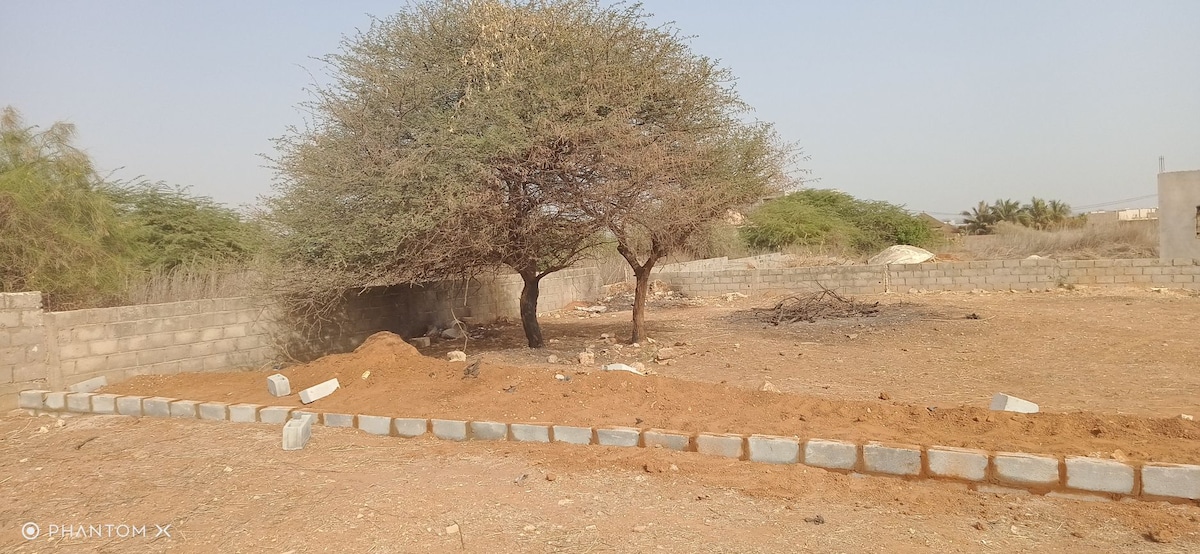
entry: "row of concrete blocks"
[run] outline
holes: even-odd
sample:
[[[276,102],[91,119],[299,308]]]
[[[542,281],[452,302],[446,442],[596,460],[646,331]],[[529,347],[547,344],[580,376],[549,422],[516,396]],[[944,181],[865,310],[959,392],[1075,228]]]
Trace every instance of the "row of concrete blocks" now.
[[[291,407],[182,400],[170,398],[31,390],[20,392],[18,407],[31,410],[215,420],[285,424],[295,413],[330,427],[357,428],[370,434],[411,438],[429,434],[442,440],[509,440],[521,442],[659,448],[774,464],[799,464],[832,470],[913,478],[935,478],[1048,493],[1079,493],[1150,498],[1200,500],[1200,465],[1149,463],[1138,466],[1111,460],[1073,456],[1062,457],[935,446],[888,445],[874,442],[859,445],[848,441],[770,436],[680,432],[622,427],[597,428],[559,425],[411,418],[313,412]]]

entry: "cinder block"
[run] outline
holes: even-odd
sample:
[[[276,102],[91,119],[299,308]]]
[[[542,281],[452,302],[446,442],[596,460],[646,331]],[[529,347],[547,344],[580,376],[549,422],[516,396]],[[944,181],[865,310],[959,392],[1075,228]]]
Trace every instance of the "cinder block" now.
[[[743,445],[743,437],[738,435],[724,434],[715,434],[701,433],[696,438],[697,452],[705,454],[738,459],[742,457],[744,452]]]
[[[431,342],[429,337],[414,337],[406,340],[413,346],[421,348],[430,346]]]
[[[1134,481],[1134,471],[1132,467],[1123,463],[1112,460],[1106,460],[1076,456],[1066,458],[1065,462],[1067,473],[1066,483],[1068,487],[1080,490],[1111,493],[1128,494],[1132,492]]]
[[[198,408],[200,420],[224,420],[228,419],[228,404],[220,402],[208,402],[199,404]]]
[[[302,403],[308,404],[325,397],[331,394],[340,387],[338,380],[334,378],[308,388],[300,392],[299,396]]]
[[[507,440],[507,426],[505,423],[481,421],[472,421],[470,424],[471,434],[472,438],[482,440]]]
[[[856,467],[858,459],[858,448],[856,444],[844,441],[817,439],[812,439],[805,443],[803,463],[811,466],[832,469],[852,470]]]
[[[352,428],[355,426],[354,421],[355,416],[352,414],[324,413],[322,416],[322,423],[328,427]]]
[[[998,478],[1003,481],[1016,484],[1029,485],[1054,485],[1060,482],[1059,467],[1059,462],[1057,458],[1020,453],[1012,453],[1002,452],[996,454],[993,459],[993,464]]]
[[[509,425],[513,439],[522,442],[533,442],[546,443],[550,442],[549,426],[542,425],[518,424],[514,424]]]
[[[40,410],[44,409],[44,396],[51,391],[36,389],[30,390],[20,391],[18,395],[18,407],[23,409]]]
[[[391,434],[392,418],[384,416],[360,415],[357,416],[358,420],[358,428],[370,434],[387,436]]]
[[[459,441],[466,440],[467,436],[467,421],[451,420],[433,419],[431,422],[432,429],[434,436],[440,439]]]
[[[644,445],[648,448],[659,447],[679,451],[688,451],[690,443],[690,435],[681,433],[676,433],[660,430],[647,430],[642,433]]]
[[[597,444],[608,446],[631,447],[639,446],[640,430],[636,428],[624,427],[618,427],[616,428],[596,428]]]
[[[70,392],[83,393],[88,393],[93,392],[107,385],[107,377],[102,375],[69,386],[68,389]]]
[[[143,402],[147,397],[143,396],[121,396],[116,399],[116,403],[117,413],[122,415],[139,416],[144,415],[142,410]]]
[[[198,408],[199,402],[191,400],[178,400],[170,403],[170,417],[194,419],[198,417]]]
[[[78,392],[66,394],[66,403],[67,411],[81,413],[91,413],[91,401],[92,393],[87,393]]]
[[[142,401],[142,415],[152,417],[171,417],[170,403],[178,399],[161,397],[151,397]]]
[[[930,473],[934,476],[974,481],[981,481],[985,479],[988,463],[988,453],[982,450],[936,446],[928,448],[927,454]]]
[[[45,410],[52,411],[64,411],[66,408],[66,392],[49,392],[44,395],[43,405]]]
[[[290,394],[290,382],[287,377],[281,374],[274,374],[267,377],[267,386],[269,394],[275,397],[282,397]]]
[[[398,436],[410,438],[420,436],[424,434],[428,431],[428,420],[424,419],[406,418],[394,418],[393,425]]]
[[[869,472],[886,474],[911,476],[921,474],[921,454],[920,447],[908,446],[891,447],[875,443],[867,443],[863,448],[864,469]]]
[[[101,394],[93,394],[91,399],[92,407],[92,413],[97,414],[117,414],[116,400],[120,395],[105,393]]]
[[[282,448],[287,451],[298,450],[302,449],[311,437],[312,422],[312,418],[298,418],[287,420],[283,427],[282,436]]]
[[[1147,495],[1182,498],[1195,500],[1200,498],[1200,466],[1196,465],[1154,463],[1142,466],[1142,494]]]
[[[793,464],[799,461],[799,440],[791,438],[763,435],[751,435],[748,439],[748,456],[749,460],[757,462],[779,464]]]
[[[592,443],[593,429],[588,427],[564,426],[556,425],[553,428],[553,441],[581,445],[587,445]]]
[[[1021,413],[1037,413],[1039,410],[1038,405],[1032,402],[1002,393],[996,393],[993,397],[990,404],[990,409],[994,411],[1005,411]]]
[[[290,416],[290,420],[295,420],[297,419],[309,421],[311,425],[316,425],[319,420],[319,414],[311,412],[293,411]]]
[[[263,423],[280,424],[286,423],[293,408],[282,406],[267,406],[258,410],[258,420]]]
[[[258,413],[261,407],[260,405],[243,403],[228,406],[230,422],[253,423],[258,420]]]

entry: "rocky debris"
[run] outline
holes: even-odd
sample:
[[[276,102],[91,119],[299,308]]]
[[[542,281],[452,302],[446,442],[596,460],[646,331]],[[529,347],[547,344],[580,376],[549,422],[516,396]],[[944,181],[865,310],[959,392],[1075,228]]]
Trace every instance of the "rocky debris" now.
[[[448,328],[441,331],[440,335],[443,339],[454,340],[458,340],[463,338],[464,334],[462,330],[457,326],[453,326]]]
[[[584,365],[591,365],[595,364],[595,354],[590,351],[583,351],[578,354],[578,358],[579,364]]]
[[[732,293],[727,293],[723,295],[724,301],[731,302],[738,299],[748,298],[748,295],[738,292],[730,292]]]
[[[820,515],[816,515],[816,516],[804,518],[804,521],[816,525],[820,525],[825,523],[825,519]]]
[[[607,305],[597,305],[595,306],[579,306],[574,309],[577,311],[592,313],[605,313],[608,309]]]
[[[782,392],[774,385],[768,381],[764,381],[763,385],[758,389],[762,392],[766,392],[779,393]]]
[[[570,377],[560,373],[555,375],[555,379],[561,381],[569,381]]]
[[[447,352],[447,360],[451,362],[463,362],[467,360],[465,352],[457,350]]]
[[[879,394],[878,399],[886,401],[891,400],[891,396],[888,392],[884,391]]]
[[[612,363],[606,365],[602,367],[603,370],[608,371],[624,371],[632,373],[639,375],[643,375],[643,373],[637,369],[631,366],[621,363]]]
[[[554,355],[551,355],[547,357],[547,362],[551,364],[556,364],[560,361],[559,360],[558,356]]]
[[[770,308],[758,308],[753,311],[754,317],[761,321],[775,325],[796,323],[802,321],[812,323],[819,319],[836,319],[856,317],[873,317],[880,312],[879,303],[865,303],[846,298],[828,288],[814,293],[789,296],[780,300]]]
[[[647,373],[646,367],[643,363],[639,362],[633,362],[631,365],[634,369],[644,374]]]
[[[661,348],[655,353],[655,360],[661,361],[670,360],[676,358],[680,355],[679,351],[672,347],[667,347]]]

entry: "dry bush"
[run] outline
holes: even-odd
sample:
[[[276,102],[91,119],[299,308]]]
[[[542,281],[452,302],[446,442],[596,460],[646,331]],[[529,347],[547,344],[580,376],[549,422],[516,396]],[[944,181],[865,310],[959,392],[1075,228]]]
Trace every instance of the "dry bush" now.
[[[124,304],[129,305],[164,303],[193,300],[250,296],[257,292],[258,282],[258,274],[246,266],[239,265],[226,265],[179,266],[169,270],[161,270],[144,273],[130,279],[124,293]]]
[[[1156,225],[1120,223],[1109,225],[1100,225],[1081,228],[1050,231],[1042,231],[1009,224],[998,225],[995,235],[966,237],[955,249],[940,253],[958,259],[990,260],[995,259],[1019,259],[1034,255],[1059,259],[1094,259],[1153,258],[1158,256],[1158,234]]]

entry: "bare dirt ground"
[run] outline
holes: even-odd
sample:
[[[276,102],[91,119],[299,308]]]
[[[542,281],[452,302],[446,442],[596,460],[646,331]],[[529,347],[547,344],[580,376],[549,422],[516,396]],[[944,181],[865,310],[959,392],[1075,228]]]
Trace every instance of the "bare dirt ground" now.
[[[842,475],[809,468],[768,466],[660,450],[399,439],[369,436],[352,430],[318,427],[304,451],[281,452],[278,426],[96,416],[65,418],[60,428],[53,417],[0,416],[0,552],[374,552],[901,552],[1193,552],[1200,548],[1200,507],[1141,502],[1084,502],[1027,495],[997,495],[969,491],[949,484]],[[51,525],[146,525],[147,537],[120,538],[101,536],[49,539]],[[32,541],[21,538],[20,529],[27,521],[39,524],[42,535]],[[156,525],[169,525],[170,538],[156,536]]]

